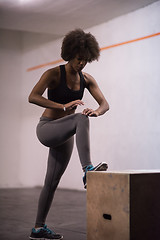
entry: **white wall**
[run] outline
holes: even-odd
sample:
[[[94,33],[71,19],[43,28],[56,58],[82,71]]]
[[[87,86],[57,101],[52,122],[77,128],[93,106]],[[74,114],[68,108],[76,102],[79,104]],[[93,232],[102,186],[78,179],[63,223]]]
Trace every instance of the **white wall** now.
[[[103,116],[95,119],[91,119],[91,149],[93,162],[96,164],[100,161],[107,161],[109,165],[109,170],[144,169],[156,169],[160,168],[159,160],[160,152],[159,148],[160,138],[160,128],[159,91],[160,85],[159,81],[160,71],[159,67],[160,57],[158,53],[160,49],[160,36],[103,51],[101,53],[101,57],[98,63],[96,62],[87,65],[84,71],[88,72],[95,77],[108,101],[110,105],[110,111]],[[22,59],[22,86],[20,100],[21,98],[21,111],[20,109],[21,122],[19,135],[20,143],[20,156],[14,159],[16,165],[19,170],[16,182],[10,176],[10,172],[6,172],[6,177],[8,186],[29,186],[42,185],[44,178],[46,167],[48,150],[39,143],[35,134],[35,128],[43,109],[39,107],[29,104],[27,100],[29,93],[42,74],[48,67],[29,72],[25,70],[30,67],[59,59],[60,55],[61,39],[52,43],[52,36],[35,34],[24,33],[22,40],[23,44]],[[149,6],[87,30],[94,34],[102,47],[159,32],[160,28],[160,1]],[[81,167],[79,162],[76,148],[75,147],[69,166],[62,179],[60,185],[62,187],[77,189],[83,189]],[[86,106],[92,107],[96,107],[94,100],[86,93],[84,99]],[[10,166],[11,153],[9,152],[5,162]],[[18,80],[14,77],[14,85],[18,84]],[[2,178],[1,186],[5,186],[5,182]],[[15,136],[14,130],[12,133],[12,141]],[[14,144],[19,144],[18,139]]]
[[[96,66],[96,63],[85,69],[92,73],[99,82],[102,89],[110,104],[110,110],[106,116],[100,120],[96,121],[92,121],[93,129],[92,134],[93,140],[92,144],[94,149],[93,156],[99,155],[101,159],[105,159],[109,164],[109,170],[140,169],[160,169],[160,160],[159,162],[160,151],[159,147],[160,141],[160,107],[159,109],[160,96],[159,92],[160,86],[160,64],[160,36],[152,38],[102,51],[100,62]],[[160,1],[156,3],[139,10],[90,29],[92,33],[96,35],[101,47],[126,41],[160,32]],[[106,144],[101,147],[96,144],[101,142],[101,136]],[[97,127],[97,122],[104,127],[99,131]]]
[[[22,73],[21,75],[22,67],[22,57],[21,52],[22,50],[21,33],[14,31],[0,30],[0,91],[0,108],[1,112],[0,123],[0,187],[10,187],[19,186],[20,182],[19,176],[20,156],[20,135],[21,113],[21,95]]]

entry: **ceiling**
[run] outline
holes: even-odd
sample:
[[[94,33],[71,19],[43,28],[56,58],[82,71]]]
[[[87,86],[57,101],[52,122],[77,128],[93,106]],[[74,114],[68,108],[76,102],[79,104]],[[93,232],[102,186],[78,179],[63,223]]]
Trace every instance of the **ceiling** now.
[[[40,33],[52,34],[53,38],[59,38],[63,36],[67,32],[78,27],[85,29],[89,28],[130,12],[146,6],[157,1],[155,0],[0,0],[0,28],[5,29],[24,31]]]

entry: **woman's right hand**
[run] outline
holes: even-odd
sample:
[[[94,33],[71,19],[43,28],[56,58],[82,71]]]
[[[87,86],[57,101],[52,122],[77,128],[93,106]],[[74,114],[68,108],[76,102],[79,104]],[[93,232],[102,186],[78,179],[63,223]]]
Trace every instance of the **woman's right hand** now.
[[[78,106],[84,105],[84,102],[80,100],[76,100],[71,102],[70,102],[66,104],[64,104],[64,107],[67,109],[65,110],[70,110],[74,109]]]

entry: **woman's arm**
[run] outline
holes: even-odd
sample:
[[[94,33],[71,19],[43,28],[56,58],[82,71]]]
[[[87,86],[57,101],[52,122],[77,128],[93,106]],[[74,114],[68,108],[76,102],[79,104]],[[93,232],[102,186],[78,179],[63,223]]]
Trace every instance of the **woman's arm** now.
[[[45,91],[49,86],[52,82],[52,85],[56,85],[57,81],[58,72],[57,72],[56,68],[54,69],[50,69],[43,73],[43,74],[38,82],[34,87],[31,92],[28,99],[29,102],[45,108],[56,109],[62,109],[63,111],[63,105],[58,103],[52,102],[54,101],[49,100],[42,96]]]
[[[45,108],[61,110],[71,110],[75,107],[79,105],[83,105],[83,102],[80,100],[76,100],[66,104],[65,105],[57,103],[46,98],[42,96],[45,90],[50,86],[55,87],[58,85],[60,76],[59,69],[57,68],[52,68],[54,69],[47,70],[42,76],[38,82],[34,87],[29,96],[28,100],[29,102]]]
[[[90,116],[95,117],[102,115],[107,111],[109,110],[109,105],[107,101],[99,88],[97,83],[94,78],[90,75],[86,73],[84,74],[87,85],[87,88],[91,94],[97,102],[99,105],[99,106],[96,110],[90,109],[88,108],[83,110],[83,114]]]

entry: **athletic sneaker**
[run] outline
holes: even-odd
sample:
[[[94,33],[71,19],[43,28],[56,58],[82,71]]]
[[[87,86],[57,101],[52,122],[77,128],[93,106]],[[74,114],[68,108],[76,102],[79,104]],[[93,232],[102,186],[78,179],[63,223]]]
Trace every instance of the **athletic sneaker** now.
[[[49,240],[56,239],[58,240],[63,239],[63,236],[59,234],[57,234],[53,231],[48,228],[47,229],[47,225],[43,225],[45,226],[36,230],[37,229],[33,228],[31,234],[29,238],[33,240],[39,239],[40,240]]]
[[[84,186],[85,190],[87,186],[86,179],[86,175],[88,171],[105,171],[109,168],[108,167],[107,163],[103,162],[99,163],[97,166],[93,167],[93,165],[90,165],[86,167],[85,172],[83,179]]]

